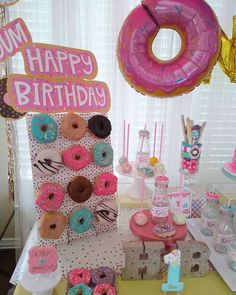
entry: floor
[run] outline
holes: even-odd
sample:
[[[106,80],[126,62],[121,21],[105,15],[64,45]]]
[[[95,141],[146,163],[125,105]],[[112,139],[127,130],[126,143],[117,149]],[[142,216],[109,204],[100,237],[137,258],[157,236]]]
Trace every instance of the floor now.
[[[14,293],[8,290],[13,286],[9,283],[9,280],[15,268],[15,250],[13,249],[10,249],[6,250],[0,250],[0,294],[3,295],[9,295]]]

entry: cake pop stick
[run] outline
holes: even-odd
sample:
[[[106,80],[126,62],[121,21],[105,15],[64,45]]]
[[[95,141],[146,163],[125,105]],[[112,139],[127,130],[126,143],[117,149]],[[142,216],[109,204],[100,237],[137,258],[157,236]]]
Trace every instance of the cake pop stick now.
[[[155,122],[154,134],[154,138],[153,151],[153,157],[155,157],[156,142],[156,138],[157,128],[157,122]]]
[[[124,119],[123,126],[123,156],[125,156],[125,147],[126,141],[125,143],[126,137],[126,122]]]
[[[130,129],[130,124],[128,124],[127,136],[127,140],[126,153],[127,162],[128,162],[129,150],[129,143]]]
[[[122,172],[126,173],[130,173],[132,169],[132,165],[130,164],[128,159],[129,151],[129,144],[130,128],[130,124],[128,124],[127,136],[126,145],[126,152],[125,156],[126,162],[122,164],[121,168],[122,170]]]
[[[140,208],[139,212],[135,215],[135,221],[137,225],[141,226],[145,225],[148,221],[148,219],[144,212],[143,214],[144,204],[144,193],[145,183],[145,179],[143,176],[141,179],[140,200]]]
[[[163,125],[162,123],[161,130],[161,134],[160,143],[159,158],[159,162],[161,162],[162,153],[162,149],[163,137]]]

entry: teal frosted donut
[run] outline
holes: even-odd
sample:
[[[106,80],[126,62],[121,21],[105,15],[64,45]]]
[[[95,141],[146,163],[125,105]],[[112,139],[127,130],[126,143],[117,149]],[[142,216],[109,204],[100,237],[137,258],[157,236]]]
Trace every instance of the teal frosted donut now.
[[[69,222],[69,227],[74,231],[77,233],[83,233],[93,228],[93,214],[90,210],[86,208],[82,208],[80,209],[76,208],[72,213]]]
[[[105,167],[111,165],[113,162],[113,150],[110,144],[103,142],[99,143],[97,143],[93,148],[93,159],[95,164],[99,166]]]
[[[88,285],[81,283],[82,284],[78,284],[69,289],[68,294],[69,295],[92,295],[92,287],[91,289]]]
[[[57,139],[58,131],[58,127],[56,122],[53,118],[46,114],[37,114],[39,115],[34,115],[31,122],[31,127],[32,135],[38,142],[43,143],[49,143],[53,142]]]

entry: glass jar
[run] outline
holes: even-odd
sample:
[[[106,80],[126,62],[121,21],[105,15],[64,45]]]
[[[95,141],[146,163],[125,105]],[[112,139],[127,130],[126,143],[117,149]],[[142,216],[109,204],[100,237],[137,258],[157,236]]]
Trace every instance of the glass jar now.
[[[201,232],[206,235],[208,236],[212,236],[213,235],[213,231],[217,221],[219,220],[220,214],[219,197],[220,196],[212,192],[207,192],[206,195],[206,204],[203,206],[201,214]]]
[[[227,251],[228,245],[230,244],[234,237],[233,216],[234,218],[235,207],[231,205],[230,206],[224,205],[222,205],[220,209],[220,218],[215,227],[214,236],[214,248],[217,252],[222,253],[226,253]]]
[[[150,135],[149,131],[145,130],[139,130],[138,135],[139,133],[139,141],[136,154],[136,167],[137,171],[138,169],[147,167],[149,163],[150,153],[149,137]]]
[[[167,176],[157,176],[155,179],[155,190],[153,196],[152,195],[151,214],[152,222],[154,225],[162,223],[166,223],[168,219],[169,209],[169,202],[167,192],[169,180]]]
[[[228,265],[232,270],[236,271],[236,238],[229,244],[227,254],[227,261]]]

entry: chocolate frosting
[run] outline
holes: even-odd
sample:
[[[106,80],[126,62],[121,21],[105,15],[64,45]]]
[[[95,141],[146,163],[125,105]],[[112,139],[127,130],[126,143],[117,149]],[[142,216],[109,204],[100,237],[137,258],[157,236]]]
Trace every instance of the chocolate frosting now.
[[[67,187],[67,188],[69,195],[74,202],[80,203],[84,202],[90,198],[93,190],[92,184],[86,177],[82,176],[77,176],[70,181]]]
[[[111,131],[111,124],[110,120],[106,117],[102,115],[95,115],[88,120],[88,127],[91,132],[97,137],[103,139],[104,139],[110,135]]]

